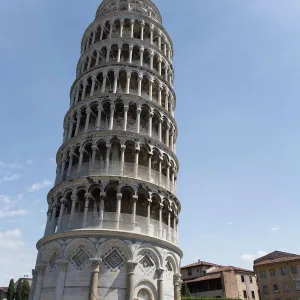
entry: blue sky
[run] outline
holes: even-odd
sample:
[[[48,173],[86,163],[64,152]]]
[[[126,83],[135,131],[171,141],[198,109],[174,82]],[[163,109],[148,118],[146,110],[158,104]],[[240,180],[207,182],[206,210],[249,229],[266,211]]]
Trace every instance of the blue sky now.
[[[299,138],[300,84],[299,0],[259,0],[246,1],[234,0],[188,0],[182,1],[156,0],[156,4],[161,10],[166,28],[172,37],[175,47],[175,71],[177,102],[176,116],[180,133],[177,148],[181,166],[178,187],[178,193],[183,207],[180,222],[181,244],[185,254],[183,264],[191,263],[198,259],[229,265],[251,268],[253,258],[276,249],[298,253],[300,249],[300,243],[296,241],[299,225],[300,142]],[[36,257],[35,243],[42,235],[46,217],[46,196],[52,185],[56,167],[53,159],[62,141],[62,121],[68,108],[70,87],[75,77],[75,68],[80,52],[80,42],[82,34],[94,17],[99,0],[47,0],[2,0],[0,12],[0,88],[1,96],[0,201],[0,285],[8,285],[9,279],[31,273]]]

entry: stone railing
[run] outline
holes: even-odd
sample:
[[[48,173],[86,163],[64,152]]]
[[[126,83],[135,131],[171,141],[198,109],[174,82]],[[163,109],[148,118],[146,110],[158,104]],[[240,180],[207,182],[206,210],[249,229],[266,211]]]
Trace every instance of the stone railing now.
[[[176,227],[175,230],[164,223],[160,223],[159,221],[136,215],[136,216],[129,214],[121,214],[106,212],[103,213],[103,218],[99,216],[99,212],[88,212],[85,225],[83,225],[84,220],[84,213],[74,213],[72,221],[70,224],[70,215],[63,215],[60,230],[56,227],[51,231],[51,224],[48,225],[47,233],[50,234],[62,232],[70,232],[68,231],[83,229],[83,226],[85,230],[91,229],[92,230],[116,230],[125,231],[148,235],[166,240],[174,244],[178,245],[178,237]],[[57,225],[58,218],[57,217],[56,223]]]
[[[174,181],[174,185],[171,179],[156,171],[140,165],[136,166],[135,164],[126,162],[122,165],[122,163],[118,161],[110,161],[107,167],[103,160],[102,163],[98,161],[94,163],[94,167],[91,163],[82,163],[81,170],[78,174],[78,165],[72,166],[70,174],[68,176],[68,170],[65,170],[64,174],[62,179],[58,174],[56,180],[56,184],[62,181],[81,177],[94,176],[112,176],[125,177],[143,180],[159,186],[175,194],[176,194],[176,185]]]

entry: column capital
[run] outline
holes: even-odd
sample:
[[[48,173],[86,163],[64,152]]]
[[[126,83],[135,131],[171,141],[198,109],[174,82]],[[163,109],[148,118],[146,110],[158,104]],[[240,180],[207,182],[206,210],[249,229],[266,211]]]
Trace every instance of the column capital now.
[[[135,22],[134,18],[133,20],[132,18],[130,21],[131,24],[134,24]]]
[[[82,153],[86,150],[84,148],[80,147],[79,152],[80,154],[84,154]]]
[[[105,150],[109,150],[111,148],[111,144],[106,144],[106,148],[108,148]]]
[[[173,278],[173,282],[174,286],[180,286],[182,285],[182,281],[181,276],[180,274],[174,274]]]
[[[60,271],[65,272],[67,272],[69,261],[60,259],[55,261],[56,265],[60,268]]]
[[[76,119],[79,120],[82,116],[81,111],[77,111],[76,114]]]
[[[127,263],[127,267],[128,273],[134,273],[136,267],[138,263],[133,261],[128,261]]]
[[[98,111],[102,111],[102,105],[100,103],[97,107]]]
[[[138,196],[136,195],[134,195],[132,196],[133,202],[137,202],[138,200]]]
[[[126,148],[126,145],[124,144],[122,145],[121,146],[121,152],[125,152]]]
[[[124,105],[124,111],[128,112],[129,108],[129,105]]]
[[[120,22],[120,24],[124,25],[124,19],[121,19]]]
[[[60,201],[60,203],[65,205],[65,203],[66,205],[68,200],[65,198],[61,198]]]
[[[141,106],[137,106],[137,112],[140,113],[141,113],[142,109]]]
[[[42,263],[36,265],[36,269],[38,273],[38,275],[43,276],[44,276],[46,268],[46,264]]]
[[[92,145],[92,150],[94,151],[98,150],[98,149],[97,145]]]
[[[143,52],[144,52],[144,48],[145,50],[144,46],[140,46],[140,51]]]
[[[92,258],[90,259],[91,265],[91,267],[93,271],[99,271],[99,268],[102,261],[102,259],[98,258]]]
[[[91,193],[86,193],[84,194],[85,198],[86,199],[93,199],[93,197]]]
[[[163,280],[163,277],[165,269],[161,268],[157,268],[159,269],[156,269],[158,277],[158,280],[161,280],[159,281]]]
[[[133,50],[134,45],[132,44],[130,44],[129,47],[130,50]]]
[[[143,20],[142,19],[141,24],[142,27],[145,26],[145,21]]]
[[[118,193],[117,196],[117,200],[121,200],[122,198],[122,193]]]
[[[131,71],[127,71],[127,79],[130,79],[131,77]]]
[[[153,30],[154,30],[154,24],[150,24],[150,29]]]
[[[102,200],[106,200],[107,196],[105,192],[101,192],[100,195],[100,199]]]
[[[154,51],[152,50],[150,50],[150,56],[153,57],[154,57]]]
[[[142,81],[143,77],[143,74],[141,73],[139,73],[138,78],[139,81]]]
[[[78,200],[77,199],[77,193],[78,192],[74,191],[71,196],[71,200],[74,201]]]
[[[36,278],[38,274],[38,272],[36,269],[32,269],[32,276],[34,280]]]

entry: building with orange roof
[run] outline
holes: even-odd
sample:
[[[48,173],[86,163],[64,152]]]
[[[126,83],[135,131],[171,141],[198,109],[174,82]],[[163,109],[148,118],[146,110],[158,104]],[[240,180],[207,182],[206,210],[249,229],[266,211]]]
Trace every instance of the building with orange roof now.
[[[254,269],[257,275],[261,298],[263,300],[300,300],[300,255],[296,254],[278,251],[274,251],[254,261]]]
[[[181,270],[182,279],[186,284],[192,296],[196,297],[233,298],[254,300],[255,299],[259,299],[258,287],[254,271],[244,269],[232,266],[224,266],[199,260],[198,262],[188,265],[182,267]]]

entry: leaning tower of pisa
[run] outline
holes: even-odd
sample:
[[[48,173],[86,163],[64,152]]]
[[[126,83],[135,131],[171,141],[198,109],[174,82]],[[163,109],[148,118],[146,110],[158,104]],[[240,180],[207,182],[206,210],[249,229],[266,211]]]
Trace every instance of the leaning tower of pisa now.
[[[163,26],[160,12],[151,0],[103,0],[97,11],[95,19],[84,33],[81,44],[81,56],[77,65],[76,78],[71,88],[69,109],[64,120],[63,143],[57,153],[57,169],[55,185],[48,194],[49,209],[44,237],[37,244],[38,253],[30,299],[39,300],[80,300],[84,299],[95,300],[169,300],[180,300],[180,262],[182,253],[178,246],[178,223],[181,207],[176,195],[176,184],[179,165],[176,155],[176,141],[178,132],[174,114],[176,99],[173,87],[174,71],[172,66],[173,48],[171,39]]]

